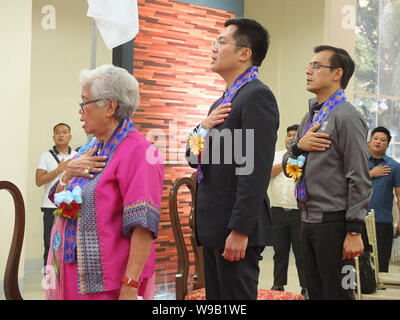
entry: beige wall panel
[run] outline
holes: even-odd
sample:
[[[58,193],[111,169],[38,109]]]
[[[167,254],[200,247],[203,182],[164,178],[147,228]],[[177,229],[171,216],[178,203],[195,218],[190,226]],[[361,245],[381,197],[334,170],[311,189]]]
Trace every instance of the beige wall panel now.
[[[343,48],[353,57],[355,52],[355,36],[356,14],[357,0],[325,0],[325,33],[324,31],[325,42],[330,45]],[[350,81],[346,90],[347,96],[350,101],[353,101],[354,85],[354,76]]]
[[[40,155],[54,144],[52,138],[52,129],[55,124],[62,122],[68,123],[72,130],[71,148],[75,148],[86,142],[86,136],[81,128],[79,117],[80,87],[78,81],[79,71],[84,68],[90,68],[92,33],[92,19],[86,16],[88,7],[87,1],[41,0],[34,0],[32,11],[32,75],[30,129],[29,133],[28,184],[26,241],[27,250],[26,257],[29,267],[37,268],[43,253],[43,229],[42,214],[40,210],[43,188],[38,188],[35,184],[35,173]],[[112,63],[112,51],[107,49],[99,35],[97,41],[97,65]],[[47,12],[42,13],[42,9],[47,5],[52,5],[55,10],[55,29],[45,29],[42,24],[51,25]],[[28,263],[35,261],[33,266]]]
[[[30,70],[31,32],[31,16],[32,2],[28,0],[1,0],[0,17],[0,38],[2,42],[0,53],[0,68],[1,72],[0,83],[0,91],[1,95],[0,104],[0,149],[2,153],[0,160],[0,180],[8,180],[16,185],[26,199],[27,191],[27,184],[26,180],[27,170],[29,123]],[[10,194],[5,191],[0,191],[0,284],[2,285],[7,257],[12,236],[14,221],[14,205]],[[24,274],[24,251],[23,249],[19,273],[20,279]],[[1,287],[0,294],[4,291]]]
[[[312,95],[306,91],[306,82],[305,67],[313,56],[313,48],[323,43],[324,37],[324,26],[325,4],[324,0],[250,0],[245,0],[245,16],[254,18],[263,24],[271,33],[271,42],[270,51],[262,68],[260,74],[261,79],[270,86],[277,98],[280,111],[280,128],[278,134],[277,150],[284,149],[284,138],[286,134],[286,128],[290,125],[300,122],[307,110],[308,106],[307,101]]]

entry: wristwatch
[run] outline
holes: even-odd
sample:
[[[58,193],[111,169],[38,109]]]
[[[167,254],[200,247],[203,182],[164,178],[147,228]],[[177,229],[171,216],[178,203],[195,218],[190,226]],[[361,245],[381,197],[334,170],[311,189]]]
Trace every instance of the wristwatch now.
[[[298,156],[304,153],[305,151],[300,148],[299,142],[300,138],[298,138],[296,142],[293,146],[292,150],[294,155],[297,156]]]

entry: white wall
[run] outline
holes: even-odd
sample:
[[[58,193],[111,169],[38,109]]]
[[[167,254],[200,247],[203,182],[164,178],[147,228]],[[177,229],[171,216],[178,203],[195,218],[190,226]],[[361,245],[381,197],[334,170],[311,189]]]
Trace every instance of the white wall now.
[[[325,33],[324,37],[327,44],[337,47],[341,47],[348,51],[349,54],[354,57],[355,49],[355,40],[356,36],[355,32],[356,16],[356,10],[357,0],[325,0]],[[346,89],[346,94],[349,101],[353,101],[354,87],[354,75]]]
[[[277,150],[284,149],[284,138],[286,134],[286,128],[291,125],[300,122],[309,107],[307,101],[312,95],[306,91],[306,81],[305,68],[314,54],[312,48],[324,42],[325,0],[319,0],[245,0],[245,16],[254,18],[264,25],[271,34],[271,42],[269,51],[261,69],[260,77],[273,91],[277,99],[280,112],[280,127],[278,133]]]
[[[62,122],[69,124],[72,130],[71,148],[75,148],[83,144],[86,140],[86,136],[81,128],[79,118],[80,86],[78,82],[79,71],[84,68],[90,68],[92,36],[92,19],[86,16],[88,7],[87,1],[43,0],[33,0],[32,17],[32,57],[30,113],[29,121],[30,125],[29,136],[27,183],[27,200],[26,253],[27,270],[39,268],[42,262],[43,250],[43,229],[42,214],[40,210],[43,189],[35,186],[35,173],[39,158],[41,153],[49,149],[54,143],[52,139],[53,134],[52,129],[55,124]],[[98,34],[97,45],[97,65],[112,63],[112,51],[106,48],[102,39]],[[42,7],[51,4],[55,10],[55,29],[45,29],[42,25],[43,18],[47,23],[47,14],[42,14]]]
[[[1,152],[0,163],[0,180],[7,180],[17,185],[25,199],[27,195],[27,161],[29,157],[28,148],[29,126],[30,108],[29,110],[31,57],[31,18],[32,2],[28,0],[0,0],[0,37],[1,41],[0,50],[0,137],[0,148]],[[13,230],[14,218],[14,206],[11,196],[5,191],[0,191],[0,283],[2,283],[7,258]],[[20,267],[19,276],[23,278],[24,270],[24,251],[23,249]]]

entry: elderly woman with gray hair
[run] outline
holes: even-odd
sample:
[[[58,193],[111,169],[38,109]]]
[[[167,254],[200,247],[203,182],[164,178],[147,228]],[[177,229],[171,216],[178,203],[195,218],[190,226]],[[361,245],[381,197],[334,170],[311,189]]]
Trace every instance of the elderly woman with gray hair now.
[[[155,256],[153,239],[157,238],[163,180],[163,160],[156,150],[135,127],[130,118],[137,107],[139,102],[138,85],[136,79],[125,70],[111,65],[105,65],[93,70],[82,70],[80,76],[82,101],[79,112],[85,133],[93,134],[94,138],[80,149],[78,156],[68,164],[58,182],[53,188],[50,198],[57,206],[55,213],[56,217],[51,236],[51,247],[49,255],[46,276],[48,288],[46,294],[46,299],[80,300],[99,299],[136,299],[139,295],[146,299],[154,298],[154,272]]]

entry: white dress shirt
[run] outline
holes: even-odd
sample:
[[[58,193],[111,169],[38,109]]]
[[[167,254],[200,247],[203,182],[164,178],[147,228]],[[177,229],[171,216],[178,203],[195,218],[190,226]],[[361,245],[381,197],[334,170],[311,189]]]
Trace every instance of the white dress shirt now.
[[[41,155],[37,168],[38,169],[46,170],[46,174],[53,171],[58,167],[58,164],[54,158],[48,150]],[[48,196],[50,189],[53,185],[59,178],[61,176],[61,172],[57,177],[48,183],[44,185],[44,192],[42,200],[42,204],[41,207],[46,208],[57,208],[48,198]],[[62,160],[66,161],[74,157],[77,152],[71,149],[71,154],[65,153],[67,154],[58,153],[57,156],[60,161]]]
[[[285,176],[283,172],[280,172],[275,178],[271,179],[268,190],[268,194],[270,201],[271,207],[280,207],[288,209],[298,209],[297,203],[296,199],[294,195],[295,183],[293,179]],[[283,163],[282,162],[283,155],[287,152],[285,150],[275,152],[274,165]]]

